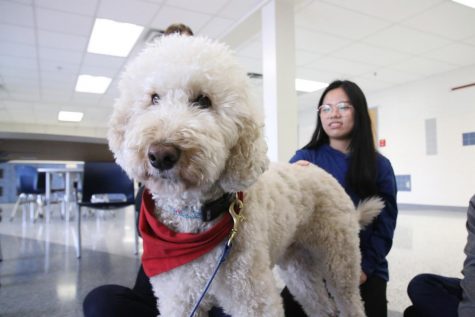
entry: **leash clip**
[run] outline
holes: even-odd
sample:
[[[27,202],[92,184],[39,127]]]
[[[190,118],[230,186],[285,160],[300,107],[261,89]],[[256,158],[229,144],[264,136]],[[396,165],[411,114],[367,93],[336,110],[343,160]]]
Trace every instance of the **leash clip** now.
[[[236,235],[237,235],[240,224],[244,219],[245,221],[245,217],[239,213],[243,207],[244,206],[243,201],[239,198],[238,194],[236,194],[236,198],[231,204],[229,208],[229,213],[231,214],[233,221],[233,227],[231,231],[231,234],[228,240],[227,245],[230,246]]]

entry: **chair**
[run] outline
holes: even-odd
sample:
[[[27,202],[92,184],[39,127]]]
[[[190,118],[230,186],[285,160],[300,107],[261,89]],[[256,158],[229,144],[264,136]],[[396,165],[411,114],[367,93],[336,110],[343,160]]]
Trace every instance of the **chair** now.
[[[44,188],[39,188],[39,174],[36,168],[32,166],[26,165],[15,165],[14,167],[16,178],[16,187],[18,198],[11,213],[10,218],[11,222],[14,218],[20,205],[23,205],[23,210],[24,216],[26,213],[26,205],[30,206],[30,217],[32,221],[36,220],[35,206],[36,207],[41,205],[42,194],[44,194]]]
[[[134,205],[134,183],[126,174],[118,164],[110,162],[85,162],[83,168],[82,195],[81,200],[77,199],[77,229],[78,239],[77,257],[81,258],[81,211],[82,207],[105,210],[124,208],[130,205]],[[136,229],[134,234],[138,235]],[[136,243],[136,254],[138,247]]]

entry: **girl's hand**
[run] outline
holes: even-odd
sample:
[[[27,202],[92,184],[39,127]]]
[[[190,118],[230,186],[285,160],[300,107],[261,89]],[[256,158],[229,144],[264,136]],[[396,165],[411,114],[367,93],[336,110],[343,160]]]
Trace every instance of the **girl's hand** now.
[[[360,285],[364,284],[367,280],[367,276],[363,271],[360,276]]]
[[[301,166],[307,166],[311,164],[309,161],[303,160],[298,160],[300,161],[296,161],[294,164]]]

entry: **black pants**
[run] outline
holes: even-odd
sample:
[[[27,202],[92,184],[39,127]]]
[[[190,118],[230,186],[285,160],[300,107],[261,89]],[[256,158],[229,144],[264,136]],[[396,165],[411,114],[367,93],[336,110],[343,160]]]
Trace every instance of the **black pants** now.
[[[387,281],[377,276],[372,276],[362,285],[360,286],[360,290],[364,305],[365,310],[367,317],[387,317],[387,300],[386,295]],[[284,302],[285,315],[291,317],[307,317],[300,305],[293,297],[286,287],[281,294],[283,298]]]
[[[153,293],[151,285],[148,278],[145,274],[141,266],[133,289],[118,285],[103,285],[92,290],[86,297],[83,303],[83,311],[85,317],[128,317],[132,316],[143,317],[156,317],[158,314],[157,303]],[[219,308],[213,308],[209,313],[209,317],[229,317]]]
[[[420,274],[413,278],[408,285],[408,294],[413,306],[408,307],[404,312],[404,317],[458,317],[457,309],[462,297],[462,290],[460,284],[461,280],[457,278],[453,278],[430,274]]]
[[[131,316],[144,317],[155,317],[158,315],[157,304],[148,278],[141,267],[140,269],[133,289],[118,285],[106,285],[93,289],[86,297],[83,303],[83,311],[85,317],[127,317]],[[377,277],[369,279],[361,288],[363,299],[365,302],[365,309],[368,317],[387,317],[386,292],[386,281]],[[293,297],[286,287],[281,294],[284,304],[285,316],[290,317],[307,317],[299,303]],[[209,317],[231,317],[215,306],[209,313]],[[365,296],[369,297],[365,300]]]

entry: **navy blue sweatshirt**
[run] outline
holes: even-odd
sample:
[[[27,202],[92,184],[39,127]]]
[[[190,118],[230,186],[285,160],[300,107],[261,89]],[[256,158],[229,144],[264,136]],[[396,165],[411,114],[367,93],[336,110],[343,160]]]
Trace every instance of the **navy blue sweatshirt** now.
[[[362,269],[368,277],[374,275],[378,276],[386,280],[389,280],[388,264],[386,257],[392,246],[393,239],[398,211],[396,200],[397,190],[394,172],[390,161],[378,152],[377,157],[377,180],[378,196],[384,200],[385,206],[381,213],[373,222],[360,232],[360,247],[362,254]],[[293,163],[299,160],[306,160],[322,168],[335,177],[351,198],[356,207],[361,198],[353,192],[346,183],[346,176],[349,164],[349,159],[348,155],[332,148],[326,144],[314,149],[302,149],[297,151],[295,155],[291,158],[290,162]]]

